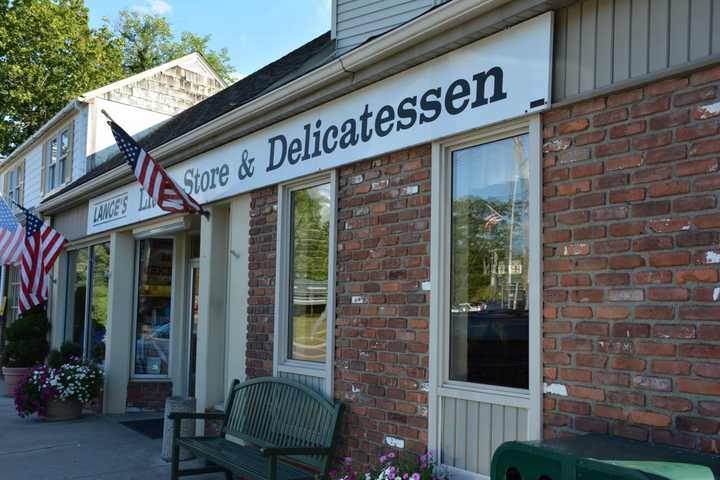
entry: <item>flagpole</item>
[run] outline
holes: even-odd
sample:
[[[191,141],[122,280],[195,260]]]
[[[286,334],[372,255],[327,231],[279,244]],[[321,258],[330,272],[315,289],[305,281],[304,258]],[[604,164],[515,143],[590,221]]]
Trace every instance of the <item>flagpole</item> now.
[[[110,121],[117,124],[107,112],[105,109],[101,109],[101,113]]]
[[[129,136],[122,128],[112,118],[105,109],[101,109],[101,113],[113,124],[114,124],[115,128],[118,128]],[[198,203],[197,204],[200,209],[198,213],[204,217],[208,220],[210,219],[210,212]]]

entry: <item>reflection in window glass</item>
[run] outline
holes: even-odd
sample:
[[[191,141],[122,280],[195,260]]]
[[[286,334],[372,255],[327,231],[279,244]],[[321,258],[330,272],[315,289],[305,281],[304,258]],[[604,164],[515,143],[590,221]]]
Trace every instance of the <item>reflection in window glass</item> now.
[[[324,362],[326,355],[328,280],[328,263],[331,196],[329,183],[304,189],[293,191],[291,195],[291,234],[290,289],[292,293],[289,324],[289,359]]]
[[[19,300],[20,278],[19,267],[13,266],[5,266],[8,277],[8,297],[7,304],[6,325],[9,325],[17,319],[19,315]]]
[[[71,341],[82,347],[84,343],[86,307],[88,263],[88,253],[87,249],[75,250],[69,253],[69,271],[71,275],[71,282],[68,294],[68,314],[71,315]]]
[[[138,254],[139,258],[138,271],[137,313],[135,339],[135,374],[142,375],[168,375],[170,343],[171,298],[173,243],[172,239],[146,239],[138,242]]]
[[[92,255],[92,277],[89,333],[88,348],[86,352],[86,357],[90,358],[99,364],[103,364],[105,359],[105,343],[107,322],[108,302],[110,247],[110,243],[105,243],[91,247]]]
[[[455,151],[452,156],[451,282],[450,380],[522,388],[528,388],[529,369],[528,334],[528,187],[527,135],[512,138]]]

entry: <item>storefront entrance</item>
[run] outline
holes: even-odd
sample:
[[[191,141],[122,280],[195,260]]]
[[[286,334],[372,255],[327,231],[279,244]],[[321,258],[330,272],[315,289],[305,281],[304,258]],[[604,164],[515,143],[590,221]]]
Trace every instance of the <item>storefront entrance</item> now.
[[[188,295],[187,302],[188,322],[188,331],[187,335],[188,341],[188,361],[187,384],[188,386],[187,395],[195,397],[196,377],[197,353],[197,338],[199,314],[199,282],[200,276],[199,259],[195,258],[190,260],[189,264]]]

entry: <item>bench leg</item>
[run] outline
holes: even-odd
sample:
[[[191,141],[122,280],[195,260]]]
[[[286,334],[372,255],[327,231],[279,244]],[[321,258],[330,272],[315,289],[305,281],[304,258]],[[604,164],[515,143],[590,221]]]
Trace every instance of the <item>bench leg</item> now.
[[[178,480],[179,474],[179,447],[177,444],[177,437],[173,438],[171,454],[171,480]],[[177,434],[177,425],[175,431]]]

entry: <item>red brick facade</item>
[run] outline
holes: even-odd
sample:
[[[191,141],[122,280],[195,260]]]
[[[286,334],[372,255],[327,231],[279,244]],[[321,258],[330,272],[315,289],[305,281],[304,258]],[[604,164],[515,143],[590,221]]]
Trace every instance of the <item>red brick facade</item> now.
[[[720,134],[720,67],[550,111],[544,115],[544,364],[545,382],[565,386],[568,395],[545,396],[545,433],[547,437],[584,432],[605,432],[636,439],[718,452],[720,423],[720,319],[718,268],[720,260],[720,213],[718,209]]]
[[[427,399],[429,332],[429,292],[423,290],[423,282],[429,281],[430,217],[430,147],[423,146],[343,167],[339,172],[337,280],[335,395],[348,405],[343,439],[349,455],[361,463],[390,448],[385,441],[387,436],[403,439],[407,450],[422,453],[427,447]]]
[[[406,449],[422,453],[427,447],[427,410],[429,293],[423,289],[423,282],[429,281],[430,147],[423,146],[347,166],[340,170],[338,181],[335,358],[335,396],[346,402],[345,423],[342,436],[346,452],[361,464],[390,446],[385,443],[387,436],[404,440]],[[272,374],[277,212],[277,190],[273,187],[252,193],[250,236],[247,372],[248,378]]]
[[[164,411],[165,405],[165,400],[172,395],[172,382],[166,381],[131,381],[128,383],[127,396],[127,409],[138,409],[152,411]]]
[[[273,375],[273,346],[276,256],[277,187],[269,187],[252,193],[250,220],[248,315],[246,362],[246,373],[249,378]]]

